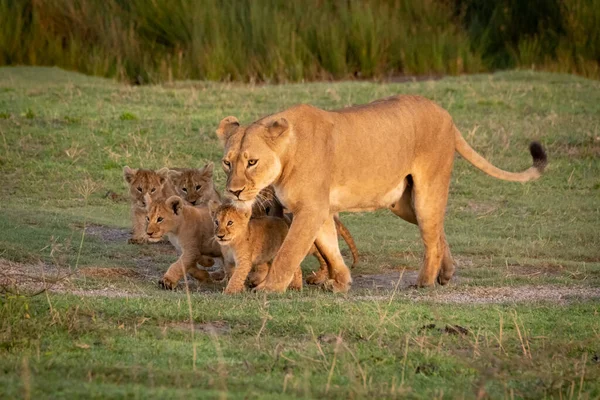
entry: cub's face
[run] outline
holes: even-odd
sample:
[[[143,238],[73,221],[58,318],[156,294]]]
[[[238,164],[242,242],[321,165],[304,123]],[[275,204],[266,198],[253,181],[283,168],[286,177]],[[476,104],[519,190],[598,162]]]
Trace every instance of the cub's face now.
[[[170,170],[168,176],[179,196],[186,201],[193,205],[206,204],[214,190],[214,184],[212,179],[214,167],[214,163],[210,163],[200,169],[185,169],[180,171]]]
[[[162,187],[166,180],[164,176],[153,170],[137,169],[132,169],[127,166],[125,166],[123,170],[124,178],[129,187],[129,191],[132,202],[138,207],[145,208],[146,204],[144,197],[147,193],[153,199],[157,199],[161,193]]]
[[[224,146],[224,155],[222,159],[222,165],[227,177],[225,195],[233,200],[244,202],[248,205],[252,203],[260,191],[276,181],[280,175],[282,170],[280,155],[284,152],[289,141],[291,128],[284,118],[272,121],[258,122],[243,128],[234,117],[227,117],[221,122],[216,134]]]
[[[214,232],[216,240],[221,244],[226,244],[231,241],[241,237],[245,234],[251,214],[250,209],[239,208],[231,203],[228,203],[220,205],[212,200],[209,204],[209,208],[214,222]]]
[[[148,195],[146,195],[146,201],[149,205],[146,219],[147,223],[146,232],[149,242],[157,242],[165,235],[175,230],[177,226],[181,223],[182,215],[183,200],[175,195],[166,200],[152,201]]]

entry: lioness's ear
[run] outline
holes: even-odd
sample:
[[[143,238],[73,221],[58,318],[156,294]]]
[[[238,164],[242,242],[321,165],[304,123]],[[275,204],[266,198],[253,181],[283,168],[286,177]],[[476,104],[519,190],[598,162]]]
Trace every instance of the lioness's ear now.
[[[124,178],[127,183],[131,183],[137,171],[137,170],[131,168],[127,166],[124,166],[123,170],[123,174]]]
[[[267,127],[268,132],[272,138],[278,138],[289,130],[289,125],[288,121],[284,118],[280,118],[276,120],[271,122]]]
[[[208,177],[212,177],[214,169],[214,163],[212,162],[210,162],[204,166],[202,170],[203,175],[207,176]]]
[[[146,193],[144,196],[145,207],[146,211],[150,212],[150,208],[152,203],[152,199],[149,193]]]
[[[216,131],[217,136],[221,143],[223,147],[229,137],[240,125],[240,124],[237,118],[232,116],[228,116],[223,119],[220,123]]]
[[[214,216],[216,213],[220,205],[219,202],[218,202],[214,200],[210,200],[208,203],[208,207],[211,214],[212,215]]]
[[[182,175],[182,172],[174,170],[169,170],[167,174],[168,178],[172,181],[173,181],[178,178]]]
[[[166,204],[167,208],[171,210],[172,210],[175,215],[179,215],[181,213],[183,205],[183,201],[180,197],[176,196],[172,196],[167,199]]]
[[[165,167],[163,168],[162,168],[155,172],[157,173],[157,174],[160,178],[160,182],[161,184],[165,182],[165,180],[168,178],[169,170],[170,172],[169,168]]]

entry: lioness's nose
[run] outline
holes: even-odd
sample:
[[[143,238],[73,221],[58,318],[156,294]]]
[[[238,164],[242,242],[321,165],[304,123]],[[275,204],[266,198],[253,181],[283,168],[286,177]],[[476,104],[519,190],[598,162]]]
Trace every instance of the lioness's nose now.
[[[240,194],[242,193],[245,188],[245,187],[239,190],[234,190],[228,189],[228,191],[234,195],[239,199]]]

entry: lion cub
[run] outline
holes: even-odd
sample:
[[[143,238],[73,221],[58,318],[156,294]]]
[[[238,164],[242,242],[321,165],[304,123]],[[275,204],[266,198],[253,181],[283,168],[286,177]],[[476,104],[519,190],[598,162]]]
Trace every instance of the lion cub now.
[[[210,268],[213,264],[212,258],[222,256],[221,248],[213,236],[213,224],[211,215],[207,207],[195,207],[188,205],[178,196],[172,196],[165,200],[161,199],[154,201],[146,194],[146,201],[149,205],[147,213],[147,225],[146,232],[149,241],[154,242],[160,240],[164,235],[171,234],[175,237],[181,250],[181,254],[178,260],[172,264],[159,282],[159,285],[166,289],[173,289],[186,272],[202,283],[210,280],[210,276],[207,271],[198,268],[197,263]]]
[[[147,207],[145,196],[149,195],[152,200],[168,197],[176,193],[167,177],[168,169],[166,168],[156,171],[144,169],[135,169],[125,166],[123,169],[124,178],[129,188],[131,207],[132,231],[132,236],[128,242],[137,244],[147,242],[147,238],[145,234],[146,223]]]
[[[285,238],[289,228],[285,220],[281,218],[266,216],[251,219],[251,209],[241,209],[229,202],[221,204],[215,201],[209,201],[209,208],[214,221],[214,235],[221,247],[227,273],[230,278],[225,290],[227,294],[243,292],[245,281],[254,265],[258,270],[259,281],[263,280],[267,273],[269,263],[273,260]],[[290,286],[297,289],[302,288],[302,275],[299,267]]]
[[[220,197],[214,186],[213,178],[214,164],[211,162],[199,169],[192,168],[186,169],[170,169],[168,172],[168,177],[178,195],[193,206],[203,205],[207,205],[210,200],[220,201]]]

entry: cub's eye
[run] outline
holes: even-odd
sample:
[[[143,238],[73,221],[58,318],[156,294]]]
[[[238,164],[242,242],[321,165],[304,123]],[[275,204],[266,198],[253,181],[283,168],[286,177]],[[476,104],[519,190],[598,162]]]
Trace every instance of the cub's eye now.
[[[157,220],[158,223],[160,223],[164,220],[163,219],[162,217],[158,217]]]
[[[141,187],[137,187],[138,192],[142,193],[140,192],[142,192],[142,188]]]
[[[215,227],[216,225],[218,228],[219,224],[218,220],[214,220]]]
[[[154,188],[152,188],[151,191],[151,193],[154,193],[156,189]]]
[[[250,167],[256,165],[258,161],[257,159],[251,159],[249,160],[248,161],[248,167]]]
[[[146,220],[148,223],[150,220],[150,219],[147,215]]]
[[[196,185],[196,189],[195,187],[196,191],[199,191],[201,189],[201,185]]]
[[[227,226],[232,226],[233,225],[233,221],[228,221]]]
[[[186,193],[187,193],[187,189],[185,188],[181,188],[182,191]]]
[[[230,167],[230,162],[226,160],[223,160],[223,164],[228,168]]]

